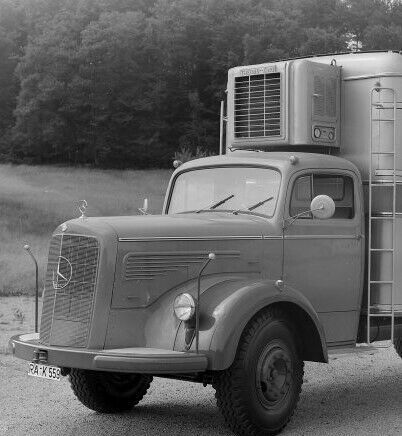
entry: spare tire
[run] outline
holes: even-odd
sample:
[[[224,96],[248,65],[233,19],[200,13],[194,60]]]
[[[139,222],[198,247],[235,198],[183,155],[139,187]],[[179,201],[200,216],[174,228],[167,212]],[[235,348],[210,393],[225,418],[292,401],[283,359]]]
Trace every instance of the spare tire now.
[[[93,371],[77,369],[71,369],[70,376],[70,382],[73,391],[82,404],[91,409],[100,413],[119,413],[131,410],[135,405],[139,403],[147,392],[152,380],[152,376],[139,374],[131,374]]]

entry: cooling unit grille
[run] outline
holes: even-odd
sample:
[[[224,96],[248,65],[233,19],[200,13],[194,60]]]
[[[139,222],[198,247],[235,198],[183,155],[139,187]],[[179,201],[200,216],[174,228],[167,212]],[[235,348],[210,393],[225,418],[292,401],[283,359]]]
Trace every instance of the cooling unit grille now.
[[[317,117],[336,118],[337,112],[337,80],[333,78],[329,77],[330,78],[316,75],[314,78],[314,98],[313,115]]]
[[[235,78],[234,101],[234,129],[235,137],[240,138],[269,137],[276,137],[281,136],[281,77],[280,73],[271,73],[267,74],[244,76]]]

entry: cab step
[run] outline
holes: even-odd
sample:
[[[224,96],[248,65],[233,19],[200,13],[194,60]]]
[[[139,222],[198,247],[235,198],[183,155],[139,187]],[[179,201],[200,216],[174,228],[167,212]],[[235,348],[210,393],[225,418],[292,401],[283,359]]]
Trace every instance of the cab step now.
[[[378,352],[380,348],[371,344],[370,345],[364,344],[360,344],[358,345],[353,347],[349,347],[329,349],[328,352],[330,358],[335,358],[339,356],[345,355],[362,354],[374,354]]]

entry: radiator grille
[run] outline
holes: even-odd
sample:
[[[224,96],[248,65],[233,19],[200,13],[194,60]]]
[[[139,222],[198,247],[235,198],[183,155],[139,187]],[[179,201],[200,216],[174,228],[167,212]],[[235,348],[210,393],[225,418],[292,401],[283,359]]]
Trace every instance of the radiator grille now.
[[[242,138],[267,137],[276,137],[281,135],[281,77],[280,73],[272,73],[268,74],[254,75],[235,78],[234,107],[234,123],[235,137]]]
[[[87,342],[96,284],[99,254],[99,245],[97,240],[91,237],[72,235],[57,235],[52,238],[50,245],[45,283],[40,333],[40,342],[47,345],[85,347]]]

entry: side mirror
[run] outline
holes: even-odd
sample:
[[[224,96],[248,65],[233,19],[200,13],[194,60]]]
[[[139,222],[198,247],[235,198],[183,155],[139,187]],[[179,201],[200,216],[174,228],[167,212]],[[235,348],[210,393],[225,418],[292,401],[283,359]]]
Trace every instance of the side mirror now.
[[[326,195],[317,195],[312,201],[310,206],[310,210],[314,217],[318,219],[324,220],[333,217],[335,210],[335,204],[332,198]]]
[[[149,199],[145,198],[143,203],[143,207],[138,209],[143,215],[147,215],[148,213],[148,200]]]

